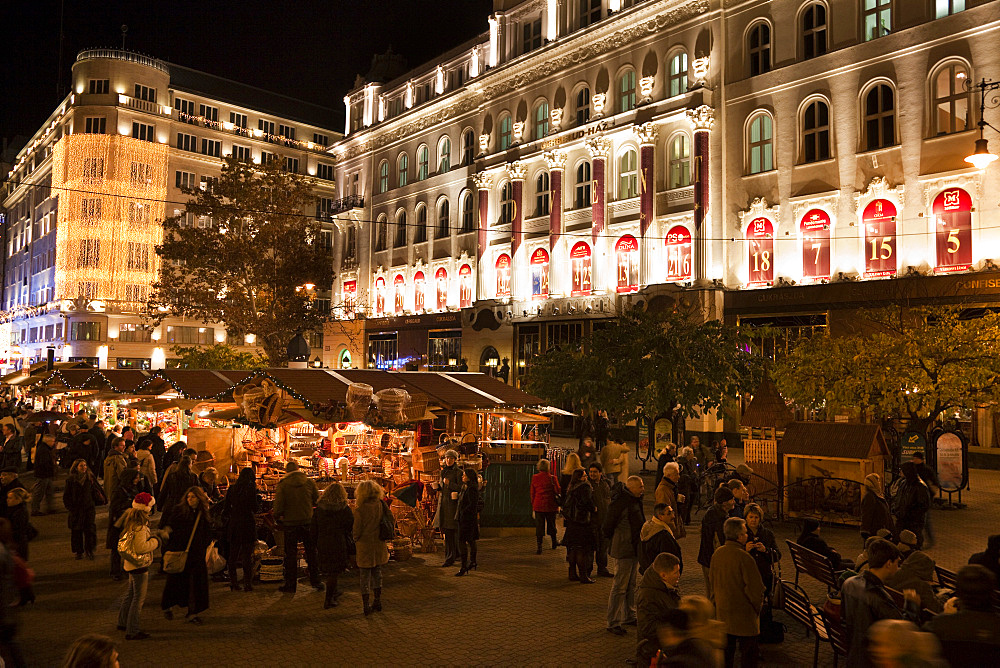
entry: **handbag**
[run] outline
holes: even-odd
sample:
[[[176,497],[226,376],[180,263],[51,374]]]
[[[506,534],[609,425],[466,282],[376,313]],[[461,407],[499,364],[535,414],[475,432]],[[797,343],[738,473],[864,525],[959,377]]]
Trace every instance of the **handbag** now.
[[[226,559],[222,557],[216,545],[216,541],[213,540],[207,548],[205,557],[206,565],[209,574],[215,574],[221,571],[226,567],[227,563]]]
[[[783,610],[785,605],[784,591],[781,582],[781,571],[780,562],[774,561],[772,564],[772,570],[773,576],[772,580],[771,603],[772,608]]]
[[[378,539],[382,541],[392,540],[395,536],[395,522],[391,510],[388,505],[383,502],[381,515],[378,532]]]
[[[153,560],[153,553],[138,554],[134,551],[134,539],[135,535],[134,531],[129,531],[122,535],[118,542],[117,547],[118,552],[122,559],[137,569],[147,567],[151,565]]]
[[[192,541],[196,531],[200,518],[200,513],[199,513],[192,528],[187,545],[184,551],[165,551],[163,558],[163,571],[170,574],[175,574],[183,572]]]

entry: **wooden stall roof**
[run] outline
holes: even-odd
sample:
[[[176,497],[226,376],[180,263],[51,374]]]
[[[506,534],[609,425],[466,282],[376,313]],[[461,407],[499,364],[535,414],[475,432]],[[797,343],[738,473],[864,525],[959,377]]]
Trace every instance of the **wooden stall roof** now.
[[[794,415],[783,399],[775,384],[766,376],[754,394],[740,421],[740,426],[756,428],[772,427],[782,430],[786,425],[794,420]]]
[[[888,456],[889,452],[879,425],[854,423],[808,422],[792,422],[787,427],[779,447],[781,454],[856,459],[867,459],[873,456]]]
[[[475,372],[442,372],[448,377],[461,383],[469,385],[506,405],[524,407],[546,405],[545,401],[537,397],[484,374]]]
[[[345,400],[348,384],[322,369],[302,369],[270,368],[263,371],[261,377],[268,377],[272,379],[281,387],[302,398],[304,404],[314,406],[325,405],[331,403],[342,404]]]
[[[348,370],[336,370],[333,372],[353,383],[363,383],[372,386],[374,393],[384,389],[397,388],[401,387],[408,390],[419,391],[414,386],[406,387],[405,383],[396,378],[396,374],[382,370],[374,369],[352,369]]]
[[[43,361],[31,364],[28,368],[28,374],[26,377],[21,370],[15,371],[0,377],[0,383],[12,385],[18,385],[28,383],[30,384],[46,378],[51,374],[46,373],[47,363]],[[85,362],[54,362],[54,370],[71,369],[87,369],[94,370],[94,367]]]
[[[108,389],[124,394],[158,394],[166,391],[169,387],[165,381],[151,382],[153,376],[151,372],[134,369],[97,370],[87,382],[88,385],[96,385],[103,382],[99,389]],[[139,387],[143,388],[140,393]]]
[[[429,397],[430,401],[443,408],[450,410],[465,408],[493,408],[501,404],[473,388],[457,382],[446,374],[433,372],[393,372],[392,377],[402,377],[406,383],[414,386]]]
[[[224,394],[232,388],[235,382],[218,371],[207,369],[166,369],[156,371],[154,377],[163,379],[177,392],[190,399],[210,399]],[[245,372],[249,375],[253,372]]]

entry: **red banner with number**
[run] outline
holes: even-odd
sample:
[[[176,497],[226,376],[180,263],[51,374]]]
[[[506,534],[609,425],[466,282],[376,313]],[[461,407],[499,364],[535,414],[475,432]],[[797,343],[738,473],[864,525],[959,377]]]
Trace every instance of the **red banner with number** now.
[[[969,269],[972,263],[972,239],[971,235],[972,199],[968,192],[960,188],[951,188],[938,194],[933,203],[937,257],[936,272],[941,273],[957,272]]]
[[[812,209],[803,216],[800,225],[800,229],[802,237],[803,269],[803,278],[814,280],[830,277],[830,217],[826,212],[820,209]]]
[[[862,216],[862,221],[865,228],[865,277],[885,277],[894,276],[897,271],[896,234],[896,206],[891,202],[884,199],[876,199],[867,205]]]

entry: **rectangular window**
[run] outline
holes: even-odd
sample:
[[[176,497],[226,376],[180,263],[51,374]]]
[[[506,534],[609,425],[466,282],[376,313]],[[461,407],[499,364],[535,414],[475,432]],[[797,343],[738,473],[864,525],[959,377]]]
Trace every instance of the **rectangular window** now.
[[[186,151],[197,152],[197,137],[193,135],[182,133],[177,133],[177,148]]]
[[[87,181],[91,181],[103,179],[104,175],[104,158],[83,158],[83,178]]]
[[[157,94],[156,89],[139,84],[135,84],[134,92],[135,91],[134,97],[138,99],[154,103],[156,102]]]
[[[123,323],[119,325],[119,340],[123,343],[146,343],[151,342],[151,338],[152,328],[148,326],[134,323]]]
[[[394,331],[393,333],[385,333],[373,334],[369,336],[368,350],[369,368],[386,369],[396,368],[397,355],[397,335]]]
[[[107,119],[104,117],[89,117],[85,119],[85,133],[100,134],[106,134],[106,123]]]
[[[329,145],[329,138],[326,134],[314,133],[313,136],[313,142],[321,147],[325,147]]]
[[[278,132],[279,136],[292,140],[294,140],[296,131],[294,127],[285,125],[279,124],[278,128]]]
[[[195,186],[195,174],[193,173],[181,171],[175,171],[175,186],[180,189],[193,189]]]
[[[941,18],[965,10],[965,0],[935,0],[936,12],[936,18]]]
[[[201,153],[210,156],[217,157],[221,157],[221,141],[202,138],[201,143]]]
[[[538,18],[533,21],[528,21],[523,25],[522,38],[522,54],[527,53],[533,50],[541,47],[542,43],[541,23],[541,18]]]
[[[299,158],[294,158],[286,157],[284,160],[283,167],[286,172],[293,173],[298,173],[299,165]]]
[[[101,322],[81,321],[71,322],[70,329],[70,341],[102,341]]]
[[[583,28],[596,23],[601,20],[602,10],[602,0],[579,0],[580,16],[580,27]]]
[[[231,122],[235,127],[245,129],[247,128],[248,118],[246,114],[235,112],[230,112],[229,118]]]
[[[258,119],[258,129],[262,131],[266,135],[274,135],[275,131],[274,126],[275,126],[274,122]],[[266,136],[265,139],[269,139]]]
[[[150,267],[150,245],[136,242],[129,242],[127,249],[127,266],[128,270],[148,271]]]
[[[80,239],[78,248],[77,268],[95,268],[99,266],[100,256],[100,239]]]
[[[167,326],[167,333],[166,337],[168,343],[189,344],[211,344],[214,340],[214,328],[206,327],[180,326]]]
[[[132,185],[148,185],[152,183],[152,165],[136,161],[132,161],[130,168],[130,180]]]
[[[456,370],[461,363],[462,355],[462,330],[446,330],[444,331],[430,331],[428,335],[428,348],[427,371],[437,371]]]
[[[864,41],[870,41],[891,33],[892,26],[891,22],[892,6],[892,0],[863,0],[864,12],[863,11],[864,33]]]
[[[148,285],[125,284],[125,301],[139,303],[143,303],[148,301]]]
[[[85,198],[81,200],[81,218],[85,221],[95,221],[102,217],[102,200],[98,198]]]
[[[179,98],[175,98],[174,105],[178,111],[178,116],[179,120],[192,124],[196,122],[194,118],[196,116],[195,111],[195,104],[193,101]]]
[[[199,115],[209,121],[218,122],[218,114],[219,110],[217,107],[201,104],[199,107]]]
[[[317,199],[317,205],[316,209],[317,213],[317,218],[324,219],[329,219],[332,215],[334,204],[333,198],[323,197]]]
[[[128,204],[127,213],[128,222],[135,224],[138,223],[150,223],[151,207],[141,202],[130,201]]]
[[[260,164],[264,165],[276,159],[277,158],[276,154],[265,151],[261,151],[261,157]]]
[[[132,126],[132,137],[138,139],[151,142],[155,141],[154,136],[154,126],[150,124],[146,124],[135,121]]]
[[[334,169],[333,165],[322,163],[317,163],[317,178],[325,180],[334,180]]]
[[[151,362],[150,358],[117,358],[117,369],[130,369],[151,370]]]
[[[244,162],[252,162],[252,152],[250,147],[233,144],[232,149],[232,156],[238,160]]]
[[[88,90],[89,94],[107,94],[109,91],[109,79],[90,79],[88,83]]]

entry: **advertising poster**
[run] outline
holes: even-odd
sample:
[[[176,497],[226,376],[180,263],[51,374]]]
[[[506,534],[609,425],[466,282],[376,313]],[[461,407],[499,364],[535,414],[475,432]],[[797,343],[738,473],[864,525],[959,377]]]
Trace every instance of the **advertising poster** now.
[[[954,492],[963,488],[965,483],[965,450],[964,443],[960,435],[954,432],[944,432],[937,436],[935,443],[936,453],[936,469],[939,479],[941,489],[946,492]]]

